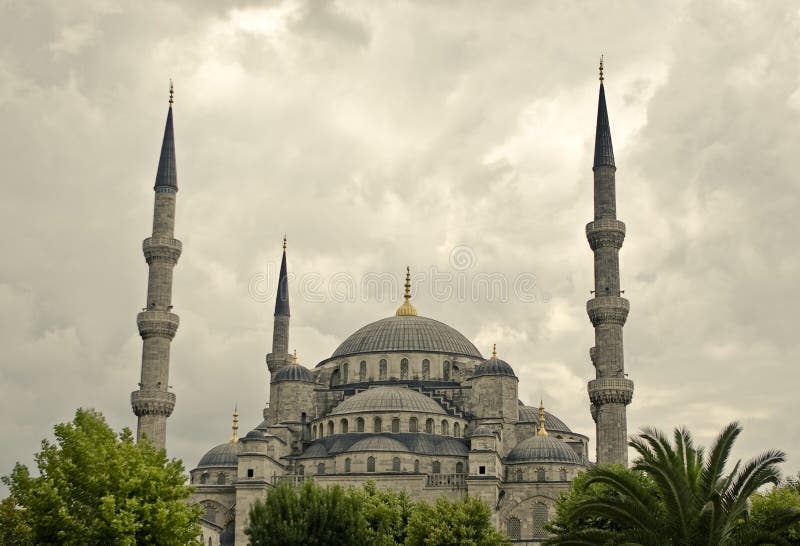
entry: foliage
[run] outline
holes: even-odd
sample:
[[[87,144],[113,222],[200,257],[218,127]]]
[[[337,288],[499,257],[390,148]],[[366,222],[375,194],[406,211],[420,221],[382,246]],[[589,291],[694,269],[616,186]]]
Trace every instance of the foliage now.
[[[367,533],[367,521],[361,512],[358,500],[354,495],[347,493],[339,486],[327,488],[316,486],[312,481],[306,481],[299,490],[287,484],[282,484],[272,489],[264,500],[259,500],[250,508],[248,521],[245,533],[249,538],[249,544],[253,546],[349,545],[362,542]]]
[[[33,477],[27,467],[18,463],[9,476],[3,477],[3,482],[10,487],[11,496],[4,501],[0,528],[6,529],[8,525],[30,530],[30,542],[37,544],[89,545],[124,545],[147,544],[168,546],[194,544],[200,531],[196,523],[202,509],[184,503],[192,490],[186,485],[183,464],[178,460],[167,460],[165,452],[145,442],[135,443],[130,430],[125,429],[118,435],[113,432],[100,414],[92,410],[78,409],[72,422],[54,426],[55,444],[43,439],[41,451],[35,455],[39,476]]]
[[[631,472],[617,467],[599,465],[589,470],[578,490],[560,501],[557,523],[551,529],[556,535],[545,543],[551,545],[610,545],[621,544],[655,546],[718,546],[784,544],[778,533],[800,520],[800,511],[792,509],[773,513],[765,523],[748,517],[748,503],[751,496],[762,486],[779,482],[778,464],[784,461],[784,453],[772,449],[743,464],[737,462],[729,473],[724,472],[732,447],[742,428],[736,423],[732,423],[723,430],[708,453],[701,447],[695,447],[691,434],[682,427],[674,431],[674,444],[662,433],[653,429],[646,429],[629,443],[639,455]]]
[[[350,489],[349,493],[355,497],[359,503],[361,512],[366,518],[368,527],[366,536],[363,543],[372,546],[392,546],[405,543],[408,522],[413,506],[412,502],[405,491],[397,492],[393,490],[378,489],[373,482],[369,481],[361,488]]]
[[[755,493],[751,499],[752,507],[749,515],[759,527],[768,527],[770,523],[779,519],[787,512],[800,510],[800,484],[795,480],[791,479],[778,486],[774,487],[766,493]],[[800,522],[795,524],[780,532],[780,537],[793,546],[800,546]]]
[[[7,546],[26,546],[32,543],[31,527],[27,524],[25,517],[25,510],[17,504],[13,497],[9,497],[0,501],[0,544]]]
[[[466,497],[453,503],[440,497],[433,506],[423,502],[416,504],[409,519],[406,546],[445,546],[450,545],[473,546],[496,546],[510,544],[510,540],[504,535],[496,530],[491,523],[489,507],[480,499],[473,497]]]

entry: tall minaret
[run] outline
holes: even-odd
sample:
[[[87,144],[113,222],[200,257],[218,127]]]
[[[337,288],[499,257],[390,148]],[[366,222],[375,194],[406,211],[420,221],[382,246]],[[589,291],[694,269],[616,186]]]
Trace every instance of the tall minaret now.
[[[615,164],[603,82],[603,62],[601,57],[599,99],[594,157],[594,220],[586,225],[586,235],[594,255],[594,267],[595,275],[594,298],[587,301],[587,312],[595,330],[595,346],[590,349],[590,356],[596,371],[596,379],[589,381],[588,387],[592,416],[596,423],[597,463],[627,464],[627,437],[626,406],[632,401],[633,383],[624,376],[623,329],[629,310],[629,301],[620,296],[619,254],[625,235],[625,224],[616,218],[615,175]]]
[[[165,448],[167,418],[171,415],[175,404],[175,395],[169,391],[169,375],[170,345],[179,326],[179,317],[172,312],[172,288],[173,270],[182,251],[182,243],[174,237],[174,229],[177,183],[173,123],[173,88],[170,82],[169,107],[154,189],[155,195],[152,236],[143,241],[143,252],[149,267],[147,298],[146,306],[137,317],[138,329],[143,341],[140,389],[131,393],[131,401],[134,414],[138,417],[137,440],[146,437],[151,443],[160,448]]]
[[[291,362],[292,356],[288,353],[290,316],[286,250],[287,242],[284,236],[283,243],[283,251],[278,283],[274,315],[272,350],[265,358],[270,372],[273,374]]]

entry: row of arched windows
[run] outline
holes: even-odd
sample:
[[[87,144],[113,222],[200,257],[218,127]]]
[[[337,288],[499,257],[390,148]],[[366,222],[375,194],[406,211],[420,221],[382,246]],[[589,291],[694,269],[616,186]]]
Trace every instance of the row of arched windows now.
[[[218,485],[223,485],[227,483],[227,476],[225,472],[220,472],[216,474],[216,479],[215,483]],[[200,475],[199,480],[198,480],[200,484],[210,484],[209,480],[210,476],[208,472],[205,472]]]
[[[545,525],[549,519],[547,506],[544,503],[538,502],[534,504],[532,515],[532,532],[533,538],[545,538],[548,534],[545,528]],[[513,540],[520,540],[522,528],[521,522],[519,518],[512,516],[506,522],[506,532],[509,538]]]
[[[331,377],[331,385],[346,384],[351,382],[349,364],[346,362],[341,365],[339,369],[334,371]],[[367,372],[367,361],[361,361],[359,365],[357,377],[352,378],[353,382],[363,382],[368,381]],[[380,359],[378,367],[378,381],[386,381],[388,378],[388,363],[386,359]],[[406,357],[400,360],[400,380],[409,380],[409,361]],[[424,381],[430,379],[430,359],[423,359],[421,363],[421,377]],[[444,360],[442,370],[442,379],[446,381],[451,381],[451,363]]]
[[[329,436],[336,433],[336,428],[333,420],[329,420],[326,425],[322,423],[316,425],[312,425],[311,431],[312,439],[318,439],[327,434]],[[384,426],[382,417],[374,417],[372,421],[372,432],[384,432]],[[424,431],[429,434],[436,434],[436,424],[433,418],[429,418],[425,420]],[[410,417],[408,424],[408,432],[420,432],[419,421],[417,417]],[[389,431],[396,433],[401,432],[401,420],[396,417],[391,419]],[[439,434],[444,435],[450,435],[450,423],[445,419],[439,423]],[[355,419],[355,428],[354,432],[365,432],[366,421],[361,416]],[[344,418],[339,421],[338,433],[345,434],[349,432],[349,420]],[[457,437],[461,437],[462,431],[461,424],[457,422],[453,424],[453,436]]]
[[[371,473],[376,471],[376,458],[370,455],[367,459],[367,472]],[[401,459],[398,457],[392,457],[391,471],[396,472],[401,472]],[[431,463],[431,474],[437,474],[441,473],[441,462],[437,460]],[[326,466],[324,462],[317,463],[317,475],[324,475],[326,472]],[[349,457],[344,459],[344,473],[351,473],[351,460]],[[460,461],[455,464],[455,472],[459,474],[464,473],[464,463]],[[298,465],[296,470],[298,475],[305,475],[305,465]],[[414,462],[414,473],[420,473],[420,462],[417,458]]]
[[[539,466],[535,471],[535,481],[539,482],[543,482],[547,481],[547,474],[545,468]],[[513,481],[520,482],[526,481],[524,469],[519,467],[513,471]],[[567,481],[568,475],[566,468],[559,468],[559,481]]]

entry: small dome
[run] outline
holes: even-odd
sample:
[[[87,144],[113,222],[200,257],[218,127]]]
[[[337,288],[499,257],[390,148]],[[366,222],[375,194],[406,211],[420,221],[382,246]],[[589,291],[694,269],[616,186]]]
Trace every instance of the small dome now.
[[[409,452],[408,448],[401,442],[393,438],[380,435],[371,435],[354,443],[348,450],[349,452],[360,451],[378,451],[401,452]]]
[[[266,440],[266,435],[263,431],[256,429],[249,431],[245,436],[244,439],[249,440]]]
[[[573,432],[565,423],[555,416],[545,410],[545,426],[546,430],[551,432],[555,431],[560,432]],[[539,408],[528,406],[520,405],[519,410],[519,422],[530,422],[539,424]]]
[[[469,437],[496,437],[493,431],[489,427],[483,426],[478,426],[472,433]]]
[[[507,462],[511,463],[534,462],[548,462],[582,464],[581,457],[568,445],[563,441],[551,436],[539,436],[537,435],[522,441],[513,448],[507,457]]]
[[[273,375],[271,381],[273,383],[288,381],[297,381],[301,382],[314,383],[314,377],[308,369],[299,364],[291,364],[286,366]]]
[[[238,442],[227,442],[214,447],[210,450],[201,458],[197,468],[212,467],[237,467],[238,463],[238,456],[242,450],[242,445]]]
[[[416,391],[400,387],[375,387],[359,393],[345,400],[339,404],[330,412],[330,416],[346,414],[387,411],[408,411],[426,413],[446,414],[445,410],[434,400]]]
[[[493,357],[482,362],[482,363],[475,367],[474,372],[472,377],[485,376],[507,376],[516,377],[516,376],[512,368],[506,361]]]

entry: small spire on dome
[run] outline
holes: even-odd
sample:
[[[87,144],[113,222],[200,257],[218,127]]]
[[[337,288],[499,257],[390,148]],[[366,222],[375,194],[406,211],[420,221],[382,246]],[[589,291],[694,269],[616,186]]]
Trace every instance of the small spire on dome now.
[[[604,81],[604,61],[603,56],[601,53],[599,68],[599,81],[602,82]]]
[[[299,363],[297,355],[297,351],[295,348],[293,352],[292,363],[294,365],[298,365]]]
[[[285,233],[283,240],[283,250],[285,251],[287,247],[287,237]]]
[[[174,100],[174,90],[173,83],[172,79],[170,79],[169,94],[169,101],[170,106],[173,104]]]
[[[493,344],[492,357],[490,357],[494,360],[496,360],[497,359],[496,344],[497,343]]]
[[[238,443],[238,402],[235,406],[235,409],[233,415],[232,436],[229,443]]]
[[[405,285],[404,302],[396,311],[396,316],[417,316],[418,313],[415,307],[410,303],[411,295],[411,280],[410,267],[407,266]]]
[[[545,410],[543,400],[540,400],[539,415],[539,427],[537,432],[537,436],[548,436],[548,433],[545,427]]]

